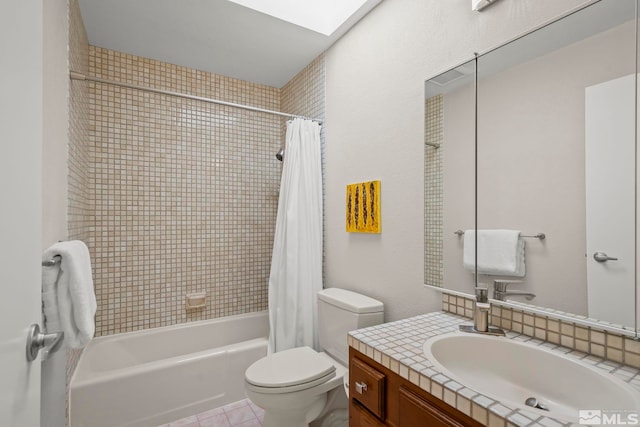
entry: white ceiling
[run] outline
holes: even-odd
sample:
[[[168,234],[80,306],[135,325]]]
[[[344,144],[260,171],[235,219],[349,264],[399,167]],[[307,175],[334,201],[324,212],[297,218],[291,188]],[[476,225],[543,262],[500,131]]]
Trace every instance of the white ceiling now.
[[[329,36],[313,31],[226,0],[79,0],[81,10],[90,44],[101,47],[280,88],[322,52],[338,39],[382,0],[368,0],[342,25]]]

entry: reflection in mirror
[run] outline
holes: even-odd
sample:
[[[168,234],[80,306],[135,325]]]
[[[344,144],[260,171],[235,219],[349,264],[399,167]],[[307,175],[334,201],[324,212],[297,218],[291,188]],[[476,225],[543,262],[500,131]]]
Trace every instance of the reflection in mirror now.
[[[425,149],[424,153],[425,175],[425,236],[424,279],[426,284],[440,287],[450,282],[445,274],[462,264],[460,259],[456,265],[446,265],[455,260],[450,257],[444,257],[445,247],[456,243],[451,234],[444,233],[452,227],[474,227],[475,217],[474,173],[475,168],[474,147],[474,99],[473,84],[475,76],[475,59],[432,78],[425,83]],[[471,286],[466,292],[473,293]],[[454,182],[456,188],[449,188]],[[445,214],[444,207],[450,207]],[[469,284],[469,278],[465,277],[466,283]],[[446,121],[453,118],[454,122]]]
[[[636,28],[636,0],[603,0],[478,58],[478,230],[508,229],[521,231],[524,235],[546,234],[546,239],[525,238],[525,273],[523,277],[516,275],[480,275],[478,280],[492,287],[495,280],[520,280],[509,288],[536,295],[531,302],[521,295],[507,295],[507,300],[524,302],[628,326],[635,325],[635,220]],[[442,92],[442,151],[439,155],[442,166],[442,264],[444,268],[439,286],[473,294],[473,274],[462,266],[464,237],[457,237],[453,231],[473,229],[473,79]],[[425,261],[425,284],[438,284],[427,273],[428,267]],[[432,132],[427,108],[426,137]],[[434,148],[425,145],[425,163]],[[425,229],[429,230],[429,212],[425,210]],[[427,107],[430,96],[430,81],[427,85]]]

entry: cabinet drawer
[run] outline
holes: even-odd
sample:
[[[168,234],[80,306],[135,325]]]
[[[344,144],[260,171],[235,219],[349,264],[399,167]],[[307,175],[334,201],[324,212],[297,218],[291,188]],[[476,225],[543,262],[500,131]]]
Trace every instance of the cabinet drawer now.
[[[384,419],[385,414],[384,410],[385,406],[384,395],[385,397],[385,375],[357,358],[352,358],[349,374],[349,389],[350,395],[368,409],[379,418]]]
[[[465,425],[450,414],[446,413],[404,386],[400,386],[399,391],[399,426],[418,426],[441,427],[464,427]]]

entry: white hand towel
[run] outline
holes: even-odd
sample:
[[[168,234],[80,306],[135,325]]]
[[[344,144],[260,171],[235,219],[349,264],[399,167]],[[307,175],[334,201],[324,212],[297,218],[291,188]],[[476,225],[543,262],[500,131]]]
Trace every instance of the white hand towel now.
[[[65,333],[64,343],[71,348],[83,348],[94,335],[95,329],[94,317],[96,310],[96,302],[93,284],[89,251],[86,245],[80,241],[68,241],[55,244],[43,252],[43,260],[47,260],[60,255],[62,260],[58,266],[50,267],[43,267],[43,270],[58,270],[57,274],[43,271],[43,293],[44,311],[47,322],[47,332],[56,332],[52,327],[57,326]],[[57,279],[51,287],[51,280],[55,276]],[[55,298],[50,294],[55,291]],[[59,321],[59,326],[55,323]],[[57,311],[57,320],[55,315]],[[55,303],[55,307],[51,306]]]
[[[478,230],[478,274],[506,276],[524,277],[526,272],[525,267],[525,246],[523,241],[520,236],[520,231],[514,230]],[[475,271],[475,230],[466,230],[464,236],[464,241],[463,262],[464,268],[471,271]]]

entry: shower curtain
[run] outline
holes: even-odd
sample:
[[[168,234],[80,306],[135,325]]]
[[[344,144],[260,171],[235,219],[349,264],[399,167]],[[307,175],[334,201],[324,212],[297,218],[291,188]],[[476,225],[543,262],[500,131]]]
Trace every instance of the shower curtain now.
[[[271,267],[268,287],[270,332],[268,350],[269,354],[303,345],[318,349],[316,300],[318,291],[322,289],[322,186],[320,125],[310,120],[296,118],[288,122],[286,134],[286,147],[280,189]]]

